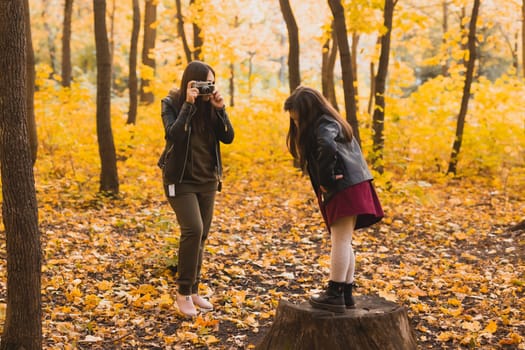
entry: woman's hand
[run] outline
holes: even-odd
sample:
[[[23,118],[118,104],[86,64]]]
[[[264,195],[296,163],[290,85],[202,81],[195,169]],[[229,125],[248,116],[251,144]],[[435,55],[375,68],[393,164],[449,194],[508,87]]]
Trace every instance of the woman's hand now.
[[[335,179],[336,181],[342,179],[344,176],[341,174],[337,174],[339,175],[335,175]],[[320,189],[322,193],[326,193],[327,191],[327,190],[324,186],[320,185]]]
[[[224,108],[225,106],[224,100],[222,96],[219,92],[220,91],[215,90],[210,97],[210,101],[215,108],[220,109]]]
[[[187,86],[186,97],[186,102],[191,103],[189,104],[194,104],[199,92],[198,88],[192,86],[196,82],[194,81],[189,81]]]

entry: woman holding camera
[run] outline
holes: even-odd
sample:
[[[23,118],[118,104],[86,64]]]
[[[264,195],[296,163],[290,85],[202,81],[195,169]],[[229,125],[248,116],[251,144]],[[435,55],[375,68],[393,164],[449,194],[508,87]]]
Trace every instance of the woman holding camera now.
[[[166,147],[158,164],[163,170],[163,183],[168,202],[175,212],[180,229],[180,235],[178,256],[177,277],[178,290],[176,300],[179,310],[185,315],[193,318],[197,313],[195,305],[203,311],[213,310],[213,305],[198,294],[204,247],[212,220],[216,191],[221,191],[222,165],[221,161],[220,142],[227,144],[233,142],[234,132],[226,112],[224,100],[219,91],[215,89],[215,72],[210,66],[200,61],[191,61],[184,70],[181,81],[180,89],[173,91],[162,100],[162,118],[165,131]]]

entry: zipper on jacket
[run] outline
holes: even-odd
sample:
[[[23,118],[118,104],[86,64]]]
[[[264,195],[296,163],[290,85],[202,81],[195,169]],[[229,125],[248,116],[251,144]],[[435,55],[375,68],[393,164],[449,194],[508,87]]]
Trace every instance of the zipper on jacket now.
[[[191,125],[187,128],[189,128],[188,134],[188,138],[186,147],[186,151],[185,155],[183,168],[181,174],[179,182],[182,182],[185,171],[186,166],[188,157],[190,144],[191,130]]]
[[[191,123],[191,117],[195,114],[196,110],[195,108],[194,110],[194,106],[193,104],[190,108],[190,113],[185,123],[185,130],[188,134],[188,138],[186,146],[186,150],[183,167],[179,182],[182,182],[187,162],[187,160],[189,152],[190,144],[191,130],[191,126],[190,121]]]

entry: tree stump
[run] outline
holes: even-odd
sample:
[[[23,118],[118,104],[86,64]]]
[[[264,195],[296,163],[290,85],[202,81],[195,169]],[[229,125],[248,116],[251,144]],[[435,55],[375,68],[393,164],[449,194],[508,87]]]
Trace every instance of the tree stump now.
[[[308,302],[297,305],[284,300],[280,300],[274,321],[269,331],[265,336],[260,344],[256,346],[256,350],[366,350],[408,350],[417,349],[416,338],[409,322],[405,308],[382,298],[374,296],[356,296],[356,309],[349,309],[343,314],[338,314],[328,311],[312,308]]]

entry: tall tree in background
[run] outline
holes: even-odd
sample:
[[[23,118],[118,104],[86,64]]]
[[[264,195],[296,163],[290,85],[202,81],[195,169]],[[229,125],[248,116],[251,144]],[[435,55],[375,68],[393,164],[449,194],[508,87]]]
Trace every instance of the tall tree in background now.
[[[338,49],[333,20],[326,34],[326,39],[323,45],[322,60],[321,68],[322,74],[322,92],[323,94],[333,106],[337,110],[339,110],[336,97],[335,90],[334,69],[338,52]]]
[[[116,77],[114,76],[115,72],[115,69],[113,69],[113,64],[115,48],[115,24],[116,4],[117,0],[112,0],[111,3],[111,10],[108,14],[109,20],[109,37],[110,57],[110,61],[112,68],[112,85],[110,86],[114,86],[114,81],[115,83]]]
[[[35,118],[34,105],[35,77],[35,58],[32,40],[32,36],[30,15],[29,0],[24,0],[24,14],[27,25],[26,26],[26,78],[26,101],[27,111],[26,115],[27,119],[27,124],[30,147],[32,164],[34,165],[37,159],[38,147],[37,127]]]
[[[50,61],[49,64],[52,69],[51,76],[55,75],[57,71],[57,49],[55,44],[55,40],[58,32],[57,27],[53,25],[53,21],[51,20],[49,12],[52,5],[49,0],[42,0],[43,8],[41,14],[43,21],[43,25],[47,32],[47,40],[49,56]]]
[[[480,4],[480,0],[474,0],[474,2],[469,26],[467,48],[468,46],[468,56],[465,63],[466,65],[466,72],[463,93],[460,110],[457,120],[456,134],[452,150],[447,173],[456,174],[457,168],[458,158],[462,142],[465,120],[468,109],[468,103],[470,96],[470,90],[473,78],[476,56],[476,23],[478,16]]]
[[[463,5],[460,10],[459,27],[461,34],[462,39],[464,35],[468,35],[468,21],[466,20],[467,16],[467,11],[465,5]],[[461,40],[459,44],[462,52],[469,50],[468,49],[468,43],[463,40]],[[465,65],[466,67],[466,62],[462,56],[459,63]]]
[[[129,106],[127,124],[135,124],[136,122],[138,102],[138,88],[137,65],[138,45],[138,41],[140,30],[140,11],[139,0],[132,0],[133,13],[132,32],[130,43],[129,64],[129,79],[128,83],[129,97]]]
[[[156,20],[157,4],[157,0],[146,0],[145,4],[144,27],[142,57],[142,63],[146,71],[150,71],[146,74],[153,76],[155,72],[156,63],[155,62],[154,53],[156,38],[156,28],[155,24]],[[150,81],[149,77],[142,76],[140,91],[140,101],[149,104],[154,102],[154,97],[153,92],[149,91]]]
[[[358,85],[359,87],[358,80],[358,71],[357,54],[360,37],[360,34],[356,32],[352,32],[351,53],[351,63],[354,89],[354,92],[356,97],[355,101],[356,107],[356,111],[360,110],[359,109],[359,100],[358,95],[359,97]]]
[[[200,25],[197,20],[194,20],[192,25],[193,27],[194,50],[194,54],[193,56],[195,60],[203,60],[202,53],[202,48],[204,43],[202,35],[202,31]],[[196,3],[197,4],[195,0],[190,0],[190,6],[196,6]],[[202,13],[203,9],[201,8],[197,10],[199,11],[197,12]],[[200,17],[205,19],[205,16]]]
[[[182,12],[181,0],[176,0],[176,8],[177,28],[178,34],[181,38],[186,59],[187,63],[189,63],[192,59],[192,55],[187,39],[184,27],[184,20]]]
[[[345,102],[346,118],[352,127],[354,135],[359,144],[361,143],[357,115],[356,96],[354,86],[354,79],[352,69],[352,60],[347,35],[347,29],[345,20],[344,9],[340,0],[328,0],[329,5],[334,18],[337,42],[338,42],[343,83],[344,97]]]
[[[32,159],[28,135],[27,118],[27,93],[26,78],[27,28],[29,24],[25,11],[28,7],[27,1],[11,0],[0,1],[0,66],[3,70],[0,76],[0,164],[2,195],[2,216],[5,229],[7,261],[7,291],[5,320],[0,345],[1,350],[16,349],[37,350],[42,349],[41,266],[41,246],[38,225],[38,213]]]
[[[111,106],[111,58],[106,23],[106,0],[93,0],[94,14],[94,21],[96,52],[97,70],[97,105],[96,110],[97,132],[99,151],[101,162],[100,191],[105,193],[118,194],[119,190],[119,185],[116,160],[116,153],[112,134],[110,108]]]
[[[370,82],[369,97],[367,110],[370,115],[374,112],[373,111],[372,109],[375,103],[375,99],[374,98],[376,89],[375,82],[375,75],[376,77],[375,68],[375,63],[373,59],[372,59],[370,63],[370,69],[369,67],[370,75]],[[380,46],[381,40],[381,36],[378,36],[376,46]]]
[[[235,61],[232,59],[230,62],[229,68],[230,72],[229,83],[228,92],[229,90],[230,99],[229,106],[233,107],[234,105],[235,107],[235,84],[236,80],[235,71]],[[236,15],[233,20],[232,26],[234,30],[238,30],[239,26],[240,26],[239,17],[240,16]]]
[[[375,78],[375,105],[373,113],[373,160],[372,165],[379,173],[383,173],[384,169],[383,161],[384,145],[384,126],[385,104],[386,79],[388,70],[392,26],[394,7],[398,0],[385,0],[384,9],[384,25],[386,31],[381,38],[381,48],[377,74]]]
[[[300,54],[299,39],[298,27],[290,5],[289,0],[279,0],[281,11],[287,27],[288,32],[289,50],[288,59],[289,81],[290,93],[301,83],[299,59]]]
[[[65,0],[64,9],[63,27],[62,44],[62,86],[66,87],[70,87],[71,81],[72,68],[71,63],[71,50],[70,46],[71,38],[71,26],[72,16],[73,0]]]
[[[447,48],[447,44],[448,22],[448,0],[442,0],[442,9],[443,13],[442,30],[443,34],[442,39],[442,43],[445,50]],[[445,59],[443,59],[442,68],[442,75],[444,76],[448,76],[449,64],[449,54],[447,54]]]

